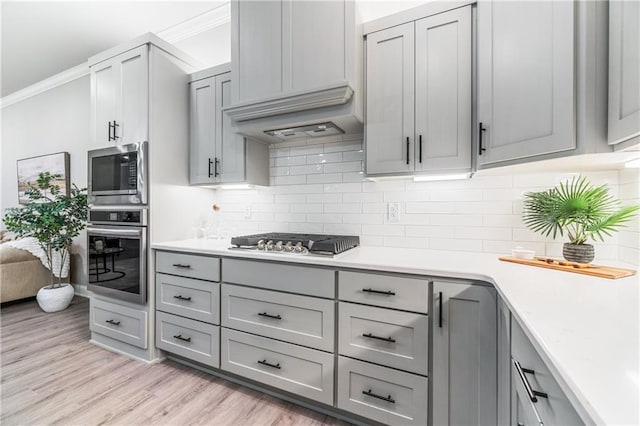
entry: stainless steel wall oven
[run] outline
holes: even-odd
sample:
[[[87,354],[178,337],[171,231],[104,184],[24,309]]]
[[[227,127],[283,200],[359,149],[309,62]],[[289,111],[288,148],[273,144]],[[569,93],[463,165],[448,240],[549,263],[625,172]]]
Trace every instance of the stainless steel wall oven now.
[[[148,194],[147,188],[148,176],[147,142],[134,143],[88,151],[88,200],[90,204],[99,205],[146,205]]]
[[[93,292],[118,299],[140,304],[145,304],[147,300],[147,208],[138,209],[91,209],[89,215],[90,224],[87,228],[87,251],[88,289]]]

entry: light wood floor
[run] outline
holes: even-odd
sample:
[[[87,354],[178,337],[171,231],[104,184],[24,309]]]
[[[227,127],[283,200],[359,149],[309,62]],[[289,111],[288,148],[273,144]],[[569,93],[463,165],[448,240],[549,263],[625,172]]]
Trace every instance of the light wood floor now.
[[[34,301],[2,307],[0,314],[1,376],[0,421],[1,425],[38,425],[42,424],[83,425],[109,424],[114,425],[151,424],[178,425],[346,425],[337,420],[169,361],[158,364],[148,365],[102,349],[89,343],[88,300],[77,296],[67,310],[50,314],[43,313]]]

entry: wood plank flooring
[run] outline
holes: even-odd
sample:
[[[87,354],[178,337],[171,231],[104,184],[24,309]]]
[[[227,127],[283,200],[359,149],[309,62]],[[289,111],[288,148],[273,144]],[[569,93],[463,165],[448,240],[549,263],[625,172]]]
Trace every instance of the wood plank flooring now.
[[[155,425],[347,425],[337,419],[302,408],[278,399],[170,361],[148,365],[97,347],[89,343],[89,299],[76,297],[69,308],[62,312],[47,314],[41,311],[34,300],[4,307],[0,311],[0,356],[1,360],[0,381],[0,424],[5,425],[36,425],[47,424],[70,425]]]

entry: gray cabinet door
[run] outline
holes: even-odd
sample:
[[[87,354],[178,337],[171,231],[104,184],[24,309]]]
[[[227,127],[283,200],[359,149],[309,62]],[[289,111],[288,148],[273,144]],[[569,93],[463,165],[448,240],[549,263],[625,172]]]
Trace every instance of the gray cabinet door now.
[[[214,113],[216,89],[214,77],[204,79],[190,83],[190,184],[199,184],[212,183],[214,180],[212,162],[215,156],[215,134],[217,114]]]
[[[366,123],[365,130],[366,152],[366,170],[368,175],[409,172],[414,170],[413,146],[414,142],[414,23],[411,22],[367,35],[366,45]]]
[[[345,1],[306,1],[288,0],[283,2],[283,27],[282,31],[284,35],[283,46],[283,81],[285,85],[284,92],[297,92],[313,89],[330,84],[345,81],[345,63],[346,59],[345,44]]]
[[[566,1],[529,2],[525,1],[487,1],[478,3],[478,120],[484,131],[477,129],[482,138],[482,147],[486,150],[478,152],[478,162],[480,166],[489,164],[576,149],[575,129],[574,32],[574,2]]]
[[[415,171],[435,171],[452,170],[467,171],[471,169],[472,125],[472,72],[471,64],[472,58],[471,7],[469,6],[422,19],[415,23],[415,146]]]
[[[485,425],[496,424],[497,419],[496,352],[496,323],[497,319],[495,290],[489,287],[436,281],[434,287],[432,329],[432,412],[434,425]]]
[[[266,98],[280,94],[283,90],[282,77],[282,48],[283,44],[282,21],[282,14],[283,0],[249,1],[243,0],[231,2],[231,23],[232,65],[234,73],[233,103]]]
[[[610,144],[615,144],[636,136],[640,135],[640,3],[636,1],[624,1],[617,0],[609,2],[609,103],[608,140]]]
[[[149,96],[148,87],[149,75],[148,44],[119,55],[116,60],[120,70],[120,78],[117,97],[118,101],[117,105],[119,109],[115,132],[117,139],[116,144],[129,144],[148,140],[148,118]]]
[[[216,182],[223,183],[241,182],[245,180],[245,144],[243,136],[236,133],[232,128],[232,122],[228,115],[222,111],[222,108],[231,104],[231,73],[226,73],[215,76],[215,85],[216,89],[215,98],[215,113],[216,117],[215,140],[215,154],[213,170],[215,176],[216,172],[220,175],[215,177]]]
[[[119,69],[116,65],[114,60],[99,63],[92,67],[90,76],[91,84],[91,116],[92,138],[90,147],[95,148],[100,148],[112,145],[114,143],[110,138],[112,130],[109,124],[116,119],[116,99]]]

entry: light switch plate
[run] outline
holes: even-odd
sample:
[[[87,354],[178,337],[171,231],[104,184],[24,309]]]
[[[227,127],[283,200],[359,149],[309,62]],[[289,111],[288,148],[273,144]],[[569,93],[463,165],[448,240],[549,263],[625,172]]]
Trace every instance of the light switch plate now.
[[[399,221],[399,203],[388,203],[388,209],[387,213],[388,219],[388,223],[398,223]]]
[[[249,205],[248,205],[244,207],[244,218],[246,219],[251,218],[251,214],[252,214],[251,210],[251,206]]]

